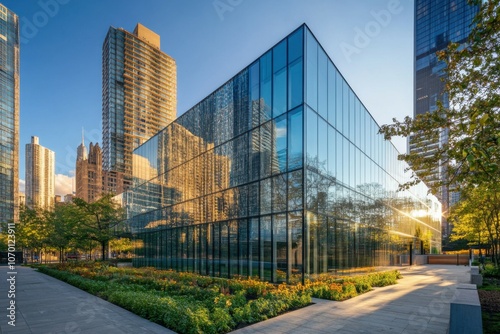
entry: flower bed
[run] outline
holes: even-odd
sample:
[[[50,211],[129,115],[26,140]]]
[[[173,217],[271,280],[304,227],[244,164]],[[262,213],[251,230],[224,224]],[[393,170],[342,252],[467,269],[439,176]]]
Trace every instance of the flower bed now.
[[[38,270],[100,297],[179,333],[224,333],[240,327],[276,316],[285,312],[306,306],[311,303],[311,296],[334,300],[344,300],[368,291],[374,286],[381,286],[395,283],[396,279],[400,277],[399,272],[395,271],[340,279],[326,275],[318,277],[315,281],[306,280],[305,284],[289,285],[283,284],[277,285],[253,279],[234,278],[230,279],[216,278],[168,270],[159,270],[152,268],[116,268],[104,263],[84,263],[80,262],[44,266],[40,266]]]

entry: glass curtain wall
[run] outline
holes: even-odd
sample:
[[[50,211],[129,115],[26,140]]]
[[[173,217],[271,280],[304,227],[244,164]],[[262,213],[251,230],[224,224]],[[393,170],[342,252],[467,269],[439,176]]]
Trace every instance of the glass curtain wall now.
[[[435,197],[427,195],[427,188],[422,184],[405,191],[398,191],[399,184],[406,182],[408,177],[404,172],[407,164],[397,159],[398,153],[392,143],[384,140],[382,135],[378,134],[379,127],[328,57],[311,32],[306,28],[305,37],[305,76],[306,94],[304,110],[305,150],[305,212],[304,221],[306,234],[305,239],[305,275],[311,275],[361,267],[400,264],[402,259],[412,248],[419,253],[440,252],[441,243],[440,222],[440,205]]]
[[[420,236],[437,251],[440,247],[438,201],[426,195],[428,190],[422,185],[405,192],[396,192],[398,183],[404,180],[404,165],[397,160],[397,151],[377,133],[378,127],[309,31],[307,26],[303,25],[205,99],[134,151],[134,188],[126,194],[130,230],[134,236],[136,245],[134,265],[158,267],[222,277],[253,276],[272,282],[298,282],[307,276],[347,268],[391,264]]]

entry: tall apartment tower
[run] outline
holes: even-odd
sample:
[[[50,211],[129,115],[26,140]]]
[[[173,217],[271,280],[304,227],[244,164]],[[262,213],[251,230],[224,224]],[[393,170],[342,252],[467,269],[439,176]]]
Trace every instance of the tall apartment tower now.
[[[125,183],[130,182],[132,175],[132,151],[173,121],[176,116],[176,64],[174,59],[160,50],[160,36],[142,25],[138,23],[133,34],[121,28],[110,27],[103,45],[102,58],[103,68],[102,77],[103,111],[102,115],[103,127],[103,170],[112,172],[118,178],[123,177]]]
[[[26,144],[26,169],[25,173],[26,185],[25,189],[26,199],[26,205],[33,208],[34,206],[46,209],[52,208],[54,204],[55,194],[55,153],[39,144],[39,138],[35,136],[31,136],[31,143]]]
[[[75,180],[76,186],[76,197],[83,199],[87,202],[93,202],[99,198],[102,194],[103,190],[102,156],[102,152],[98,143],[94,144],[90,142],[88,154],[82,137],[82,142],[77,149],[76,174]]]
[[[480,7],[468,5],[468,0],[415,0],[415,19],[414,78],[414,116],[428,112],[435,112],[438,108],[438,101],[442,102],[444,106],[448,106],[448,96],[444,93],[445,82],[441,79],[445,78],[445,63],[437,59],[436,52],[446,49],[450,42],[464,44],[471,31],[473,19]],[[418,136],[410,137],[408,144],[410,152],[418,151],[424,155],[431,155],[448,140],[448,134],[446,130],[439,133],[439,141],[423,143],[423,147],[418,141]],[[442,202],[443,212],[447,212],[451,204],[452,195],[447,187],[442,187],[438,196]],[[427,184],[432,184],[446,177],[445,170],[437,165],[432,177],[424,180]],[[450,228],[447,222],[443,221],[442,227],[443,238],[449,235]]]
[[[0,222],[5,222],[11,220],[17,220],[18,216],[19,198],[18,188],[19,178],[19,104],[20,98],[19,65],[20,61],[19,50],[19,23],[18,16],[0,4],[0,121]]]

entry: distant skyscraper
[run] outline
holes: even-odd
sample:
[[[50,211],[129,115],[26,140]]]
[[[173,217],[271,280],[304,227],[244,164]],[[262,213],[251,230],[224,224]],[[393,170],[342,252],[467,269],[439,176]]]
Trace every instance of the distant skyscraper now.
[[[132,151],[174,120],[176,116],[176,67],[175,60],[160,50],[160,36],[138,23],[133,34],[121,28],[110,28],[104,42],[102,56],[103,72],[103,170],[117,173],[118,177],[123,177],[126,183],[130,181],[132,176]]]
[[[64,203],[72,203],[73,199],[75,196],[72,194],[66,194],[64,197]]]
[[[26,205],[30,207],[36,206],[42,208],[48,209],[53,206],[55,197],[55,153],[52,151],[40,145],[38,137],[32,135],[30,144],[26,144],[26,192]]]
[[[436,52],[446,49],[450,42],[464,44],[471,31],[472,21],[479,8],[468,4],[468,0],[415,0],[415,50],[414,66],[415,74],[414,81],[415,87],[414,116],[428,112],[435,112],[438,108],[438,101],[442,102],[444,106],[448,106],[448,96],[443,94],[445,85],[442,80],[445,76],[446,63],[437,59]],[[425,156],[432,155],[440,146],[448,141],[448,134],[446,130],[442,131],[435,129],[439,132],[439,141],[423,143],[423,148],[418,148],[418,136],[411,137],[409,141],[409,148],[410,152],[418,151]],[[443,187],[438,195],[443,205],[443,212],[448,211],[450,204],[449,188]],[[432,177],[425,179],[427,184],[431,184],[445,177],[445,170],[437,165]],[[449,235],[448,223],[443,222],[443,237]]]
[[[98,143],[94,144],[90,143],[88,156],[87,151],[82,138],[82,143],[77,149],[76,174],[76,192],[75,196],[89,202],[93,202],[101,196],[103,189],[102,160],[102,152]]]
[[[19,174],[19,75],[19,23],[18,16],[0,4],[0,222],[4,222],[10,220],[17,220],[18,216],[18,210],[19,196],[18,192]]]

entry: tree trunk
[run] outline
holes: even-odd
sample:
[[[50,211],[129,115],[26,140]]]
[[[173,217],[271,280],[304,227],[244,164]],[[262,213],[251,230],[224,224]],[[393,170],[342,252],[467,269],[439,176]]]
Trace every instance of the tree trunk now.
[[[102,261],[105,261],[106,259],[106,242],[101,242],[102,252]]]

